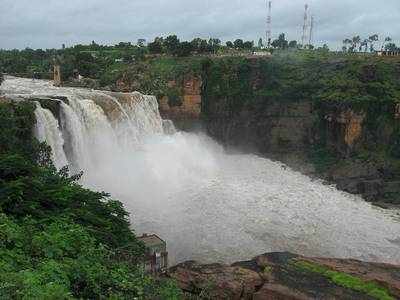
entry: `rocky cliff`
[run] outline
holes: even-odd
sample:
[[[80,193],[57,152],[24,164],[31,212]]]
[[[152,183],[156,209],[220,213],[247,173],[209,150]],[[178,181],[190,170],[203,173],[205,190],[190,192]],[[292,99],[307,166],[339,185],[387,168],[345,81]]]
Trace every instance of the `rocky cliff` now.
[[[341,190],[363,195],[365,199],[386,206],[400,203],[400,58],[361,57],[315,52],[289,53],[268,58],[251,58],[233,57],[174,60],[160,59],[126,73],[118,82],[117,86],[123,91],[142,90],[157,96],[162,117],[173,120],[179,129],[191,130],[201,122],[211,135],[226,146],[249,152],[255,152],[284,162],[302,172],[336,183]]]
[[[251,299],[255,300],[262,299],[302,300],[311,299],[378,299],[387,300],[400,298],[400,267],[384,264],[369,263],[353,260],[346,260],[322,258],[309,258],[287,253],[270,253],[256,257],[250,261],[238,262],[229,266],[218,264],[203,265],[193,261],[185,262],[170,269],[168,277],[176,280],[180,288],[189,295],[199,297],[203,299]]]
[[[191,75],[183,78],[182,82],[178,84],[176,81],[170,81],[168,85],[171,88],[177,88],[179,100],[174,103],[171,98],[172,96],[165,95],[159,99],[159,108],[161,116],[165,119],[169,119],[174,120],[174,122],[180,129],[191,129],[196,126],[197,126],[200,120],[201,108],[201,91],[202,81],[200,77]]]
[[[399,118],[400,100],[400,62],[393,60],[388,61],[372,59],[340,59],[328,57],[310,57],[302,59],[287,57],[286,58],[250,60],[229,59],[209,62],[204,67],[203,77],[202,104],[203,117],[209,133],[227,146],[232,146],[247,151],[253,151],[282,161],[306,173],[320,177],[337,184],[339,188],[351,193],[360,194],[370,201],[400,204],[400,122]]]

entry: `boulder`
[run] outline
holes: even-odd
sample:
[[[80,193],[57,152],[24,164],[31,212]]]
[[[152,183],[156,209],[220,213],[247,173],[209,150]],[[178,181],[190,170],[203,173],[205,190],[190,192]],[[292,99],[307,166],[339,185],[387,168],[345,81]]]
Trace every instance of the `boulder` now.
[[[248,261],[237,262],[231,265],[215,264],[203,265],[197,262],[191,261],[180,264],[170,269],[166,276],[175,280],[188,297],[212,299],[249,299],[258,300],[267,299],[282,300],[335,299],[360,299],[364,300],[375,299],[378,294],[380,299],[400,299],[400,266],[364,262],[346,259],[309,258],[289,253],[268,253],[256,257]]]
[[[207,295],[213,299],[252,299],[252,296],[255,292],[263,283],[263,281],[258,273],[248,269],[236,266],[229,266],[218,264],[202,265],[194,261],[190,261],[173,267],[169,272],[169,277],[175,279],[182,290],[189,293]]]

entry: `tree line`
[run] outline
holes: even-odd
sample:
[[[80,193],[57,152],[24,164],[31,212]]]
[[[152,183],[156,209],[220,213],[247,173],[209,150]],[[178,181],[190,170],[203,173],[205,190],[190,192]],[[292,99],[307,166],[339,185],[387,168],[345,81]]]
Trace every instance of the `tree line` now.
[[[373,34],[366,38],[362,39],[360,35],[355,36],[351,38],[347,38],[343,40],[343,44],[342,51],[345,52],[373,52],[377,50],[386,51],[391,51],[393,52],[400,51],[400,49],[393,41],[391,37],[385,37],[382,41],[380,49],[377,49],[376,46],[379,43],[380,39],[378,34]]]
[[[254,47],[254,41],[245,41],[241,39],[238,39],[234,41],[227,41],[224,46],[219,38],[211,38],[207,40],[200,38],[196,38],[191,41],[182,41],[175,35],[171,35],[166,37],[156,37],[153,42],[148,44],[148,49],[151,54],[165,54],[184,57],[185,56],[189,56],[195,54],[216,54],[222,49],[226,48],[230,49],[243,50],[252,50]]]
[[[157,37],[147,45],[145,39],[139,39],[137,43],[127,42],[120,42],[114,45],[101,45],[94,41],[86,45],[80,44],[69,47],[63,46],[59,49],[46,49],[0,50],[0,72],[12,74],[25,74],[30,77],[51,79],[52,74],[52,67],[55,61],[61,65],[62,69],[63,81],[77,74],[90,78],[98,79],[106,85],[115,79],[115,71],[123,69],[125,65],[144,61],[148,58],[156,56],[163,56],[186,57],[200,55],[228,55],[242,53],[248,54],[254,51],[264,51],[310,49],[329,51],[329,47],[325,45],[316,49],[311,45],[301,45],[295,40],[288,40],[286,34],[281,32],[278,37],[265,45],[261,37],[256,45],[253,41],[238,39],[223,43],[219,38],[195,38],[190,41],[180,40],[177,35],[171,35],[164,37]],[[363,39],[359,36],[344,39],[342,51],[346,53],[359,52],[373,52],[380,48],[387,51],[400,51],[399,47],[388,37],[384,38],[381,43],[378,34],[373,34],[367,38]]]

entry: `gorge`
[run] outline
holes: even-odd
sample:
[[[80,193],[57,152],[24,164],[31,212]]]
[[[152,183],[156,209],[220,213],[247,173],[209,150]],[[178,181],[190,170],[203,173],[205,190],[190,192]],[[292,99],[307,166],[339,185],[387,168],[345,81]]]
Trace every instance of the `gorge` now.
[[[46,141],[52,149],[53,160],[58,169],[68,163],[73,173],[84,172],[81,182],[87,187],[108,192],[114,197],[120,199],[131,214],[133,227],[139,232],[156,232],[167,240],[172,264],[191,259],[207,262],[231,262],[248,258],[269,251],[289,251],[308,256],[350,258],[400,264],[399,216],[395,210],[384,210],[366,203],[361,197],[348,194],[294,171],[280,163],[255,155],[237,153],[227,154],[223,148],[205,134],[174,131],[170,122],[161,120],[156,98],[138,93],[120,93],[70,88],[56,88],[48,81],[24,79],[8,77],[1,86],[5,99],[13,101],[34,101],[37,107],[35,113],[37,121],[35,134],[39,140]]]

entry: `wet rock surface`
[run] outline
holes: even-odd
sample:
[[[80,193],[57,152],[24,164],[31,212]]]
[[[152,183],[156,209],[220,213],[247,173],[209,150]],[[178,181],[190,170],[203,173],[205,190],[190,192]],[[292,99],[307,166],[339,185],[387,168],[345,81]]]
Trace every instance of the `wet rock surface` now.
[[[397,183],[400,179],[400,171],[398,161],[400,151],[398,134],[400,109],[395,99],[382,103],[372,101],[367,103],[358,103],[349,99],[341,101],[314,101],[308,98],[277,100],[261,96],[257,96],[257,92],[249,96],[251,104],[233,107],[236,95],[222,96],[210,89],[206,90],[207,94],[203,94],[204,119],[208,133],[225,145],[246,152],[254,152],[284,162],[294,169],[325,180],[334,184],[340,189],[350,193],[362,195],[367,201],[400,205],[399,191]],[[268,74],[257,73],[257,66],[251,66],[254,70],[250,72],[254,78],[247,78],[255,91],[259,91],[263,83],[269,90]],[[366,65],[360,72],[361,82],[375,82],[376,72],[374,65]],[[340,69],[340,63],[329,65]],[[216,83],[214,89],[219,88]]]
[[[319,258],[308,258],[289,253],[268,253],[256,257],[249,261],[238,262],[231,265],[211,264],[205,265],[192,261],[180,264],[170,269],[167,276],[176,280],[180,288],[190,296],[196,296],[211,299],[291,299],[295,300],[312,299],[400,299],[400,266],[363,262],[354,260]]]

